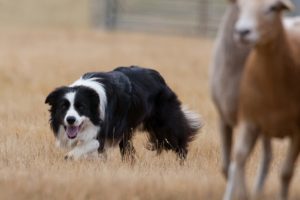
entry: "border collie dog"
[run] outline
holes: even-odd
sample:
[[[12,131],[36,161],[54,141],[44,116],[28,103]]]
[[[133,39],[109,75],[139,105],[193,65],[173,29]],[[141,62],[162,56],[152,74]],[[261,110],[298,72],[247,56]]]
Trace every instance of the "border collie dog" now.
[[[149,144],[151,150],[155,150],[159,153],[163,150],[173,150],[183,162],[186,157],[188,144],[195,136],[202,125],[197,115],[182,107],[176,95],[168,86],[160,74],[155,70],[133,66],[129,67],[119,67],[110,72],[102,72],[86,73],[78,80],[69,86],[60,87],[51,92],[44,101],[51,106],[50,110],[50,124],[55,136],[60,147],[71,148],[71,151],[66,154],[65,159],[78,159],[95,152],[104,153],[107,147],[118,145],[123,159],[134,159],[134,155],[135,151],[131,140],[136,129],[140,128],[144,131],[148,132]]]

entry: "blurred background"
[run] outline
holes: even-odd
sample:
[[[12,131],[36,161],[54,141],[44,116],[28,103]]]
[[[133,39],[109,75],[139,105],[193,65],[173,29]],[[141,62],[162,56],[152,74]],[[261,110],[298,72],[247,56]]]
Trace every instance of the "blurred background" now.
[[[0,0],[0,189],[0,199],[80,199],[84,200],[88,199],[137,200],[171,200],[220,199],[226,186],[220,171],[220,147],[216,112],[211,100],[208,83],[208,74],[215,35],[226,8],[227,0]],[[66,150],[55,148],[55,139],[48,123],[49,119],[48,106],[44,104],[46,96],[56,87],[70,84],[84,73],[90,71],[109,71],[118,66],[134,65],[155,68],[161,73],[171,88],[176,92],[183,103],[203,117],[205,125],[198,137],[191,143],[187,163],[180,167],[172,151],[159,156],[145,149],[146,139],[145,134],[137,134],[134,143],[139,159],[134,167],[121,162],[119,148],[112,149],[106,162],[96,160],[92,161],[67,162],[63,159]],[[275,157],[266,190],[267,199],[275,199],[278,186],[278,173],[284,156],[285,144],[280,143],[274,150]],[[253,181],[260,155],[255,152],[248,166],[249,181]],[[299,186],[295,183],[300,183],[299,166],[291,190],[291,200],[299,200],[300,193]],[[296,11],[300,11],[300,0],[293,0],[298,7]]]
[[[195,34],[209,34],[215,32],[224,9],[225,0],[130,0],[40,0],[0,0],[0,26],[7,27],[56,28],[99,28],[120,29],[159,32]]]
[[[45,28],[70,28],[74,29],[78,28],[83,29],[96,28],[120,30],[129,30],[168,33],[176,33],[194,35],[214,35],[216,31],[225,8],[226,0],[0,0],[0,27],[7,27]],[[297,7],[300,8],[300,0],[293,0]],[[297,12],[292,13],[297,15]]]

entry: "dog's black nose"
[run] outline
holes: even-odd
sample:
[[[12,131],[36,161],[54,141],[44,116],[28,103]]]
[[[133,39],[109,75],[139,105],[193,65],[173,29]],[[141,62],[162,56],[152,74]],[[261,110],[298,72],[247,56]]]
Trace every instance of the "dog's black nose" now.
[[[68,116],[66,120],[67,121],[69,125],[73,125],[76,120],[76,118],[72,116]]]

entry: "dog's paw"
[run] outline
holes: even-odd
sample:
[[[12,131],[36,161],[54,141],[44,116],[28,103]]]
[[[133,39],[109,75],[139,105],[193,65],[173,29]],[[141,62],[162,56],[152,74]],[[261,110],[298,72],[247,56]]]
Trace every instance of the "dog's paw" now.
[[[157,148],[156,145],[150,142],[149,142],[143,146],[145,147],[145,148],[150,151],[154,151],[158,149]]]
[[[79,154],[75,154],[77,153],[72,151],[68,153],[64,156],[65,161],[66,160],[77,160],[81,157],[80,156]]]
[[[73,160],[73,156],[66,154],[64,157],[65,160]]]

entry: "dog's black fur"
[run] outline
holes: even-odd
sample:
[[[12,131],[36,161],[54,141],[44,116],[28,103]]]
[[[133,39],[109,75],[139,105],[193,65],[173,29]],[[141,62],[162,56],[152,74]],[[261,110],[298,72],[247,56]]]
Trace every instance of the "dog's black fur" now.
[[[93,79],[104,86],[107,100],[104,119],[99,118],[100,114],[99,106],[102,100],[94,90],[85,86],[65,87],[58,88],[47,96],[46,103],[51,105],[50,111],[51,115],[50,122],[55,135],[57,134],[59,126],[63,124],[62,119],[65,113],[64,109],[68,109],[68,104],[64,99],[64,95],[70,91],[76,92],[75,108],[79,114],[88,117],[95,126],[99,126],[101,130],[97,134],[97,139],[100,145],[98,151],[103,153],[106,144],[115,144],[116,141],[119,145],[122,157],[132,156],[135,151],[133,146],[131,140],[135,131],[138,127],[148,132],[151,149],[160,152],[163,150],[174,150],[180,159],[185,159],[188,151],[188,144],[194,137],[201,127],[201,121],[190,113],[182,109],[181,103],[174,92],[168,86],[162,77],[157,71],[134,66],[129,67],[120,67],[110,72],[102,73],[103,72],[88,73],[83,75],[82,79]]]

